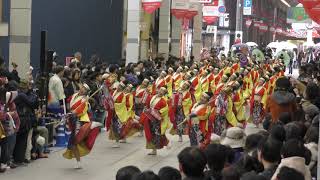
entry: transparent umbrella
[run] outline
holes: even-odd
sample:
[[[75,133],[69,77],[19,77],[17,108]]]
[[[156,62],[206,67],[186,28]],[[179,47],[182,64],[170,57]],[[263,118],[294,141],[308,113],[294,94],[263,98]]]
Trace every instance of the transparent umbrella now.
[[[281,51],[277,53],[276,57],[277,59],[281,59],[285,62],[284,63],[286,66],[289,65],[290,61],[290,57],[287,52],[283,51]]]
[[[265,57],[262,51],[256,48],[252,51],[252,56],[256,55],[255,56],[257,61],[259,62],[263,62],[265,59]]]

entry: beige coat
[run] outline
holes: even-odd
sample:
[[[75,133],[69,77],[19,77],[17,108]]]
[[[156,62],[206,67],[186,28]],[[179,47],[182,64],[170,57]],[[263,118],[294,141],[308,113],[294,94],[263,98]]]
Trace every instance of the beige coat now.
[[[305,178],[305,180],[311,180],[311,174],[309,169],[308,166],[305,165],[305,160],[304,158],[295,156],[296,157],[291,157],[282,159],[281,162],[278,167],[271,180],[277,180],[277,176],[280,171],[282,167],[286,166],[287,167],[292,168],[303,174]]]

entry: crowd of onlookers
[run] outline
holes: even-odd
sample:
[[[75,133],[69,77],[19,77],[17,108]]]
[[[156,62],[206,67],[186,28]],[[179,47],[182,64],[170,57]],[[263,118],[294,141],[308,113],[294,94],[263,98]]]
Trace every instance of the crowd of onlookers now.
[[[39,99],[38,95],[34,90],[31,79],[20,79],[16,64],[12,62],[13,69],[10,73],[7,69],[4,59],[0,58],[0,147],[1,151],[0,158],[0,172],[4,172],[8,169],[13,169],[19,166],[24,166],[31,162],[31,160],[35,160],[39,158],[48,158],[49,149],[48,148],[48,129],[40,123],[41,112],[39,106]],[[32,71],[31,67],[30,71]]]

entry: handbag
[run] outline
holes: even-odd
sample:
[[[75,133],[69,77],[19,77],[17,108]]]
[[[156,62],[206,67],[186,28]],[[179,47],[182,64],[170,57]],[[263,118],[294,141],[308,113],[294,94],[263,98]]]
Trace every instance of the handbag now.
[[[6,137],[5,134],[5,132],[1,122],[0,123],[0,139],[2,139]]]

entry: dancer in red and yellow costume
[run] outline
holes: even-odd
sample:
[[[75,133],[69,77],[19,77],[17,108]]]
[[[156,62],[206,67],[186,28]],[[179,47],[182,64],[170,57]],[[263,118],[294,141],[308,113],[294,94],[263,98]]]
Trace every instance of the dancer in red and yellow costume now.
[[[143,112],[141,116],[141,120],[144,124],[144,128],[146,140],[146,148],[148,149],[152,149],[152,151],[147,155],[156,155],[157,153],[157,149],[162,149],[163,147],[168,145],[169,141],[166,136],[165,134],[167,129],[169,125],[169,109],[166,96],[167,92],[166,88],[162,87],[155,96],[153,96],[150,102],[149,108],[145,111]]]
[[[165,79],[166,79],[166,84],[168,92],[168,97],[170,98],[172,96],[173,90],[173,76],[174,70],[171,68],[169,68],[168,71],[168,73]]]
[[[77,162],[75,168],[80,170],[81,166],[80,161],[80,157],[87,155],[93,147],[96,138],[99,133],[100,129],[101,123],[90,121],[88,113],[88,109],[89,105],[88,100],[89,99],[87,95],[90,90],[89,86],[86,84],[82,84],[78,93],[74,94],[70,102],[70,107],[72,114],[67,116],[67,125],[71,132],[71,134],[66,152],[62,155],[67,159],[75,158]]]
[[[148,90],[149,83],[150,83],[149,79],[144,79],[142,83],[136,88],[135,95],[135,114],[138,116],[140,116],[143,111],[146,104],[146,101],[148,97],[150,92]]]
[[[265,114],[265,107],[267,96],[267,91],[265,87],[265,82],[266,82],[265,78],[260,78],[258,84],[253,88],[251,96],[250,105],[250,112],[252,119],[252,123],[258,126],[261,124],[264,118]]]
[[[196,102],[198,102],[200,99],[202,92],[201,84],[200,80],[197,70],[192,71],[194,72],[190,72],[186,74],[186,76],[189,75],[191,76],[191,93],[192,93],[194,97]]]
[[[169,112],[170,116],[170,119],[173,125],[172,129],[171,129],[170,133],[174,135],[179,135],[179,142],[182,142],[182,135],[186,134],[186,123],[180,124],[181,123],[185,120],[185,118],[189,116],[193,103],[191,94],[189,90],[190,88],[190,82],[186,81],[182,85],[179,91],[179,92],[173,94],[172,98],[171,98],[169,106],[170,108]]]
[[[131,100],[127,98],[126,94],[128,93],[128,90],[125,90],[126,86],[124,82],[120,82],[118,87],[113,94],[114,108],[113,119],[112,117],[109,133],[109,139],[111,140],[115,140],[115,145],[114,143],[113,148],[120,148],[119,143],[121,139],[123,141],[121,142],[126,142],[126,139],[134,134],[139,131],[139,123],[134,120],[132,112],[130,112],[130,108],[131,106],[129,102],[127,102]]]
[[[156,79],[155,84],[156,91],[158,91],[161,87],[165,87],[166,85],[166,79],[167,73],[164,71],[163,70],[160,74],[160,76]]]
[[[182,75],[183,68],[181,67],[179,67],[175,73],[173,75],[173,91],[178,91],[181,83],[183,79],[183,73]]]
[[[212,93],[208,92],[204,93],[203,93],[200,99],[200,101],[193,106],[190,114],[187,118],[189,126],[189,134],[190,142],[191,146],[198,146],[203,149],[207,146],[210,142],[211,133],[209,129],[208,119],[210,111],[210,107],[208,104],[209,101],[212,96]]]

